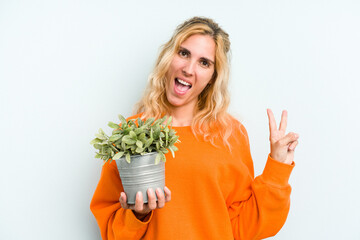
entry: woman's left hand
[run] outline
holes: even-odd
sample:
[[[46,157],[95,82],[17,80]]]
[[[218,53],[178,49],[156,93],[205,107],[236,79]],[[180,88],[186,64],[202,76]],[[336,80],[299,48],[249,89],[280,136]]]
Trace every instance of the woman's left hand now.
[[[283,163],[290,164],[293,162],[294,156],[294,151],[298,143],[299,135],[293,132],[291,132],[286,135],[285,134],[287,123],[287,112],[285,109],[282,113],[279,129],[277,127],[275,119],[271,109],[267,109],[268,119],[269,117],[269,122],[270,138],[269,136],[271,150],[270,155],[272,158]]]

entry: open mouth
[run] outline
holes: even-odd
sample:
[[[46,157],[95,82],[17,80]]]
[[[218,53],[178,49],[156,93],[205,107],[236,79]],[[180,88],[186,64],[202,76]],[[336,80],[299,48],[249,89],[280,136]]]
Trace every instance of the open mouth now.
[[[191,84],[183,80],[176,78],[175,79],[175,87],[178,93],[183,94],[185,94],[192,86]]]

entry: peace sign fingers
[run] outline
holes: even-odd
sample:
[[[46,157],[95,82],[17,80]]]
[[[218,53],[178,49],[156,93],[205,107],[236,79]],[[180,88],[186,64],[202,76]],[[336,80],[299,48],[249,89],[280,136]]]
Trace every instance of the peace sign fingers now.
[[[271,109],[267,109],[267,114],[269,119],[269,123],[270,137],[269,136],[271,152],[270,155],[275,159],[281,162],[291,164],[293,157],[293,151],[298,143],[297,141],[299,136],[295,133],[290,133],[285,136],[287,125],[287,111],[283,109],[279,129],[277,127],[275,119]]]
[[[287,111],[285,110],[283,110],[280,123],[279,130],[277,129],[277,125],[272,111],[270,110],[272,109],[267,109],[267,113],[269,120],[270,138],[273,137],[277,138],[279,137],[283,137],[285,134],[286,129],[287,125]]]

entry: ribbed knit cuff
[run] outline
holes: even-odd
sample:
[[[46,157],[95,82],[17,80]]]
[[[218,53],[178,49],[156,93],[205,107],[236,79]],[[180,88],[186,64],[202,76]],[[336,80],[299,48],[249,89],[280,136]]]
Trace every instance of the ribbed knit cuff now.
[[[262,178],[264,182],[281,187],[288,185],[288,181],[291,173],[295,165],[293,161],[290,165],[285,163],[282,163],[272,158],[271,157],[269,153],[266,165],[262,174]]]
[[[130,228],[135,229],[141,228],[148,224],[150,221],[152,217],[153,213],[153,211],[151,211],[150,216],[148,216],[144,219],[148,219],[145,221],[144,222],[136,218],[132,210],[128,209],[126,210],[125,211],[125,222]]]

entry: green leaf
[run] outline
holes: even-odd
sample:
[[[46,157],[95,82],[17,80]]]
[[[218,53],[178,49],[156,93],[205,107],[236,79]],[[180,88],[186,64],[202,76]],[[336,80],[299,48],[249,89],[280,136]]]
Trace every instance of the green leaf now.
[[[104,131],[100,128],[99,130],[99,134],[104,135],[105,135]]]
[[[157,164],[161,161],[166,162],[166,158],[164,154],[162,152],[158,152],[158,153],[155,160],[155,164]]]
[[[119,125],[112,122],[109,122],[108,125],[110,128],[118,129],[121,127]]]
[[[144,147],[143,146],[143,143],[141,141],[137,140],[136,143],[136,145],[140,148]]]
[[[116,153],[113,157],[114,160],[117,160],[121,158],[124,154],[124,152],[120,152]]]
[[[132,145],[136,143],[135,139],[134,141],[130,136],[124,136],[122,139],[123,142],[129,145]]]
[[[166,146],[168,146],[168,138],[169,140],[168,132],[165,132],[165,136]]]
[[[120,114],[118,114],[118,117],[122,124],[122,125],[126,125],[126,119]]]
[[[155,164],[159,164],[160,161],[162,157],[161,154],[163,153],[158,153],[156,156],[155,160]]]
[[[99,151],[102,147],[103,146],[99,144],[95,144],[93,145],[95,149],[99,149]]]
[[[142,141],[143,140],[145,140],[145,133],[144,132],[142,133],[138,136],[138,139]]]
[[[132,139],[136,140],[134,139],[137,139],[137,136],[135,132],[134,131],[130,131],[129,135]]]
[[[103,140],[107,140],[107,139],[104,135],[100,134],[95,134],[95,136],[99,139]]]
[[[145,147],[149,147],[153,142],[153,140],[154,139],[151,138],[147,139],[145,143]]]
[[[113,136],[114,134],[118,134],[122,132],[122,129],[116,129],[118,130],[113,130],[112,132]]]
[[[144,150],[144,148],[138,147],[137,147],[135,151],[137,153],[142,153]]]
[[[126,143],[123,141],[121,144],[121,147],[124,151],[126,148]],[[125,137],[124,136],[124,138],[125,138]]]
[[[150,118],[146,120],[145,125],[149,126],[153,123],[155,119],[154,118]]]
[[[160,150],[161,152],[165,154],[169,152],[167,149],[162,147]]]
[[[130,153],[127,153],[126,156],[126,160],[129,164],[131,161]]]
[[[144,123],[141,118],[139,118],[137,119],[138,125],[139,127],[143,126],[143,122]]]
[[[123,123],[121,126],[122,129],[128,133],[130,130],[129,131],[130,127],[127,125],[126,121],[124,125]],[[125,136],[125,133],[124,134]]]
[[[153,126],[160,125],[163,121],[164,123],[164,118],[162,118],[157,120],[156,120],[153,125],[155,125]]]
[[[96,143],[100,143],[103,141],[101,139],[97,138],[93,139],[90,143],[92,145]]]
[[[169,146],[169,150],[170,150],[173,158],[175,158],[175,154],[173,149],[172,146]]]
[[[128,124],[128,125],[132,127],[133,129],[137,127],[137,126],[133,119],[129,119]]]
[[[172,117],[171,115],[168,119],[168,120],[165,127],[167,128],[168,126],[172,121]]]
[[[112,135],[109,139],[109,141],[114,142],[121,138],[123,136],[120,134],[114,134],[116,135]]]
[[[158,139],[160,135],[160,128],[158,125],[154,130],[153,137],[154,139]]]
[[[176,133],[177,132],[173,129],[170,129],[169,134],[170,137],[174,136]]]
[[[172,145],[174,144],[178,141],[178,137],[180,136],[173,136],[170,140],[169,142],[171,146]]]

